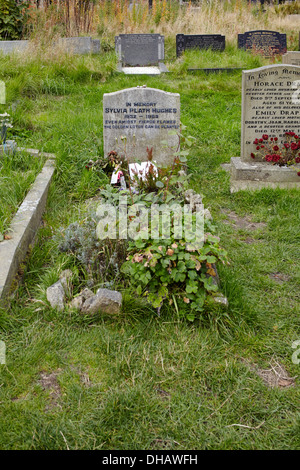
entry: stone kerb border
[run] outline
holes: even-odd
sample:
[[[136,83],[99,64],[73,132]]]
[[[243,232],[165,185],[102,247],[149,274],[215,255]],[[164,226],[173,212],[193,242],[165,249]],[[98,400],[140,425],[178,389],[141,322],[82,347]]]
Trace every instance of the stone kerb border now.
[[[78,55],[91,53],[96,54],[100,53],[101,49],[100,39],[94,39],[90,37],[79,37],[66,37],[60,38],[52,44],[52,50],[58,48],[66,53]],[[28,40],[12,40],[10,41],[0,41],[0,54],[8,55],[15,53],[26,53],[30,54],[31,49],[35,44]]]
[[[22,203],[14,217],[10,225],[10,233],[11,239],[0,242],[0,306],[5,305],[5,301],[12,291],[13,282],[17,274],[20,264],[26,257],[30,246],[34,241],[35,236],[40,225],[42,215],[46,205],[49,188],[55,168],[55,154],[41,153],[37,150],[26,149],[32,156],[43,156],[47,158],[45,164]]]

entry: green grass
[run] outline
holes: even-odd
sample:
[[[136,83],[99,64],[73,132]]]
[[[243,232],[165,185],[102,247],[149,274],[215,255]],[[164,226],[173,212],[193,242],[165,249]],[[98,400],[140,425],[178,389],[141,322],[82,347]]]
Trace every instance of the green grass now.
[[[230,194],[228,173],[219,166],[240,153],[241,73],[194,76],[179,65],[175,72],[157,77],[122,76],[110,70],[99,79],[93,75],[104,63],[103,57],[76,59],[72,65],[67,61],[44,63],[42,69],[33,59],[31,64],[20,64],[1,59],[1,79],[7,81],[9,104],[18,101],[13,115],[17,144],[55,153],[57,157],[57,170],[50,192],[43,225],[25,271],[22,282],[9,307],[0,312],[0,339],[6,342],[7,364],[0,366],[0,449],[13,449],[300,449],[299,377],[293,387],[270,388],[246,365],[246,361],[263,369],[269,369],[273,359],[283,365],[291,377],[299,376],[299,365],[292,363],[292,343],[299,338],[300,237],[299,232],[300,194],[297,190],[265,190]],[[84,285],[73,259],[58,251],[59,234],[78,214],[83,201],[96,194],[104,179],[85,169],[85,165],[92,156],[102,155],[102,94],[134,86],[138,84],[181,94],[181,119],[196,142],[188,161],[192,187],[203,194],[205,206],[211,210],[221,240],[229,255],[230,266],[218,266],[222,290],[229,300],[227,312],[220,307],[210,308],[202,320],[191,324],[178,319],[174,311],[166,309],[160,318],[125,290],[123,312],[119,317],[99,316],[87,318],[68,310],[60,313],[50,308],[46,300],[46,288],[56,281],[62,269],[71,268],[77,274],[76,291]],[[253,223],[265,223],[252,230],[235,227],[229,222],[227,213],[250,218]],[[218,54],[194,54],[198,64],[218,64]],[[52,377],[52,387],[43,389],[42,373]],[[240,51],[233,52],[232,63],[240,63]]]
[[[4,154],[0,156],[0,242],[1,240],[1,236],[9,227],[11,221],[19,206],[23,200],[39,172],[42,168],[44,162],[44,158],[37,158],[23,152],[17,152],[14,154]]]

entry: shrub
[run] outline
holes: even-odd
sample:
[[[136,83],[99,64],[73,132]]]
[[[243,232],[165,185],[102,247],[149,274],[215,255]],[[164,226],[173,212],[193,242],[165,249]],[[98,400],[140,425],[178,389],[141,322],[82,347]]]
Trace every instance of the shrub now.
[[[0,38],[3,40],[11,40],[20,39],[22,36],[24,31],[24,27],[27,20],[27,12],[29,5],[29,0],[0,0]]]

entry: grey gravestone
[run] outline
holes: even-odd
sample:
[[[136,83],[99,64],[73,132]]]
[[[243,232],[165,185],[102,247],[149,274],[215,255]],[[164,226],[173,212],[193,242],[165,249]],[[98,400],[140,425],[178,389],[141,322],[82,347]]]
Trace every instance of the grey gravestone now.
[[[170,147],[177,148],[178,142],[178,135],[168,135],[169,130],[179,132],[180,128],[180,95],[177,93],[170,93],[158,89],[143,87],[135,87],[103,95],[103,128],[104,150],[105,156],[112,150],[118,151],[119,155],[126,154],[129,162],[133,162],[138,160],[147,161],[147,148],[153,148],[153,160],[165,167],[173,163],[173,159],[172,152],[162,144],[162,140],[167,140]],[[126,152],[125,149],[125,141],[122,137],[126,137]]]
[[[58,46],[64,49],[65,52],[72,54],[79,54],[77,55],[92,53],[100,53],[100,40],[95,40],[90,37],[69,37],[67,38],[60,38],[57,43]]]
[[[176,37],[176,54],[178,58],[186,49],[207,49],[211,48],[212,50],[219,51],[225,51],[225,36],[218,34],[197,35],[193,35],[177,34]]]
[[[287,53],[282,56],[282,63],[284,64],[295,65],[300,66],[300,52],[298,51],[288,51]]]
[[[295,187],[300,188],[300,179],[295,168],[285,166],[281,167],[261,160],[251,158],[251,154],[256,152],[254,140],[266,134],[270,137],[277,137],[279,144],[285,142],[285,132],[292,131],[299,135],[300,131],[300,67],[291,65],[280,64],[266,66],[242,72],[242,106],[241,129],[241,156],[231,158],[231,193],[243,189],[260,189],[264,187]]]
[[[13,40],[11,41],[0,41],[0,52],[1,52],[5,55],[6,55],[14,53],[20,53],[24,52],[27,48],[29,44],[29,41],[25,40]]]
[[[255,138],[260,138],[262,134],[266,134],[283,139],[285,132],[292,131],[299,135],[300,131],[300,66],[281,65],[271,65],[255,69],[242,72],[242,106],[241,151],[241,159],[245,161],[251,161],[250,153],[254,151],[253,142]]]
[[[287,51],[286,34],[282,34],[278,32],[274,31],[262,30],[252,31],[246,32],[242,34],[238,34],[238,48],[249,50],[262,55],[266,57],[270,57],[276,54],[283,54]]]
[[[164,57],[164,37],[159,34],[121,34],[115,37],[115,48],[119,61],[119,70],[123,67],[130,66],[134,67],[159,66],[162,71],[167,71],[163,63]]]

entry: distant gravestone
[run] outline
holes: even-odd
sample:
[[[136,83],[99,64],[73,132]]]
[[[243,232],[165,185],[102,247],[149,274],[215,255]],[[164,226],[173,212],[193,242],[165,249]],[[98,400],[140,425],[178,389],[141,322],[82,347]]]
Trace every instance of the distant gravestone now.
[[[180,128],[180,95],[177,93],[170,93],[158,89],[143,87],[137,87],[122,90],[115,92],[103,95],[103,128],[104,154],[106,155],[112,150],[117,151],[119,155],[126,155],[129,162],[135,162],[136,160],[147,161],[147,148],[153,148],[153,161],[163,166],[167,166],[173,163],[172,151],[163,144],[162,141],[168,141],[168,146],[176,149],[178,145],[178,135],[168,135],[169,131],[179,132]]]
[[[276,137],[280,140],[284,139],[284,132],[292,131],[299,135],[300,131],[300,66],[281,65],[271,65],[251,70],[243,71],[242,82],[242,112],[241,145],[241,159],[244,161],[251,160],[251,152],[253,152],[253,142],[255,138],[259,138],[264,134]]]
[[[167,70],[163,63],[164,57],[164,37],[159,34],[121,34],[115,37],[115,48],[119,61],[119,70],[126,66],[137,67],[158,66],[163,71],[167,71]]]
[[[66,38],[59,38],[57,42],[58,46],[62,48],[66,52],[71,54],[75,54],[82,55],[80,54],[99,53],[100,51],[100,40],[94,39],[90,37],[68,37]]]
[[[252,52],[260,54],[266,57],[270,57],[277,54],[282,54],[286,53],[287,49],[286,34],[282,34],[278,32],[274,31],[261,30],[252,31],[246,32],[242,34],[238,34],[238,48],[252,51]]]
[[[282,63],[284,64],[295,65],[300,66],[300,52],[298,51],[288,51],[287,53],[282,56]]]
[[[225,51],[225,36],[218,34],[197,35],[193,35],[177,34],[176,37],[176,54],[178,58],[186,49],[211,49],[215,51]]]

